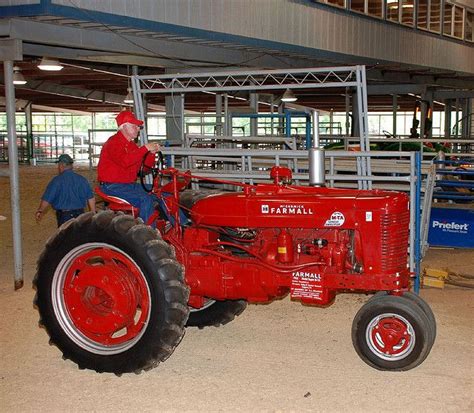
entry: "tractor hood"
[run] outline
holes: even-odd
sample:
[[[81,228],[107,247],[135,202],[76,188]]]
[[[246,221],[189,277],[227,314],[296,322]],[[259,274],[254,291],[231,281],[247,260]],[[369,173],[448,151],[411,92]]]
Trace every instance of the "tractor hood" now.
[[[405,194],[378,190],[366,191],[341,189],[264,185],[258,185],[246,193],[227,193],[209,196],[195,203],[191,212],[193,222],[198,225],[225,226],[249,228],[262,227],[311,228],[355,228],[360,220],[374,220],[376,216],[382,214],[407,212],[408,208],[408,198]]]

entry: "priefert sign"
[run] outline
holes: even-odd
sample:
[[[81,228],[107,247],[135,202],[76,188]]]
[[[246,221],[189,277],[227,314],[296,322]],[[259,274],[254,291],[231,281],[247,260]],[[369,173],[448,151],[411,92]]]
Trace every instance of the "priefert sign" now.
[[[433,220],[432,226],[433,228],[437,228],[449,230],[465,231],[467,232],[469,228],[469,223],[459,224],[453,221],[449,222],[443,222],[435,220]]]
[[[474,248],[474,208],[453,208],[433,207],[431,213],[431,219],[429,228],[428,241],[429,245],[438,246],[466,248]]]

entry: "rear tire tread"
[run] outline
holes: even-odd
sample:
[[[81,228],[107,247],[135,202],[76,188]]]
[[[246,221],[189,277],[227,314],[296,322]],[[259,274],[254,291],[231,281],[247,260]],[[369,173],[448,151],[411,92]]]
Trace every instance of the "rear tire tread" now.
[[[189,312],[187,305],[189,290],[185,284],[183,269],[179,263],[175,261],[171,248],[161,238],[159,232],[141,223],[141,221],[125,214],[115,214],[110,211],[102,211],[96,214],[88,213],[68,222],[67,226],[60,227],[54,236],[49,239],[38,261],[37,270],[33,283],[37,291],[35,297],[41,320],[50,336],[50,342],[61,350],[64,358],[74,360],[80,369],[92,369],[98,372],[112,372],[118,375],[129,372],[139,373],[149,370],[168,358],[184,336],[186,323]],[[141,264],[149,288],[153,288],[154,282],[161,287],[160,301],[162,305],[162,322],[153,321],[154,329],[147,325],[143,337],[124,353],[131,353],[127,356],[123,353],[104,357],[91,353],[72,342],[59,325],[47,296],[50,292],[50,286],[55,268],[54,263],[58,263],[69,250],[85,242],[106,242],[113,240],[115,245],[119,247],[122,245],[136,257]],[[144,266],[153,268],[152,273],[146,277]],[[157,310],[154,303],[150,308],[152,318]],[[58,257],[58,251],[62,251],[62,255]],[[158,281],[152,281],[154,276]]]
[[[212,326],[219,327],[232,321],[246,309],[248,303],[244,300],[226,300],[224,301],[217,301],[210,306],[201,310],[191,311],[186,326],[189,327],[197,327],[201,329]]]

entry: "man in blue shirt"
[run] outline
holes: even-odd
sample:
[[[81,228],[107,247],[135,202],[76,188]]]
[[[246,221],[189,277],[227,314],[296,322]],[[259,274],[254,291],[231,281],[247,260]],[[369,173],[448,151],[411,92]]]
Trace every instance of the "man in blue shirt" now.
[[[51,205],[56,211],[58,227],[67,221],[78,216],[84,212],[84,208],[87,203],[91,211],[95,212],[95,199],[88,181],[82,176],[73,172],[73,160],[68,154],[61,154],[58,159],[58,176],[54,177],[49,183],[41,199],[40,204],[35,214],[37,222],[40,221],[46,208]]]

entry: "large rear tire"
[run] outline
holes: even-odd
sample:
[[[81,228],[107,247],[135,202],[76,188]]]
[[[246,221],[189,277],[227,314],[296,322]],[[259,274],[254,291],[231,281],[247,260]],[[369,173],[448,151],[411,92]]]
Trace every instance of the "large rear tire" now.
[[[54,344],[62,351],[64,358],[70,359],[83,368],[119,374],[151,369],[170,356],[183,337],[189,311],[187,305],[189,292],[184,282],[183,269],[174,258],[174,254],[168,244],[161,240],[158,232],[130,216],[121,214],[117,215],[110,211],[104,211],[95,215],[91,213],[85,214],[60,227],[58,231],[47,243],[38,261],[37,273],[34,281],[37,291],[35,299],[40,315],[40,322],[46,329],[50,337],[50,343]]]
[[[414,368],[423,362],[430,352],[434,338],[430,323],[427,316],[423,310],[414,300],[401,296],[382,295],[369,301],[359,310],[354,319],[352,329],[352,339],[354,347],[361,359],[369,365],[380,370],[404,371]]]
[[[244,311],[247,306],[247,302],[243,300],[232,300],[218,301],[210,300],[200,309],[190,309],[189,317],[186,326],[189,327],[197,327],[201,329],[210,326],[217,326],[224,325],[230,322]]]

